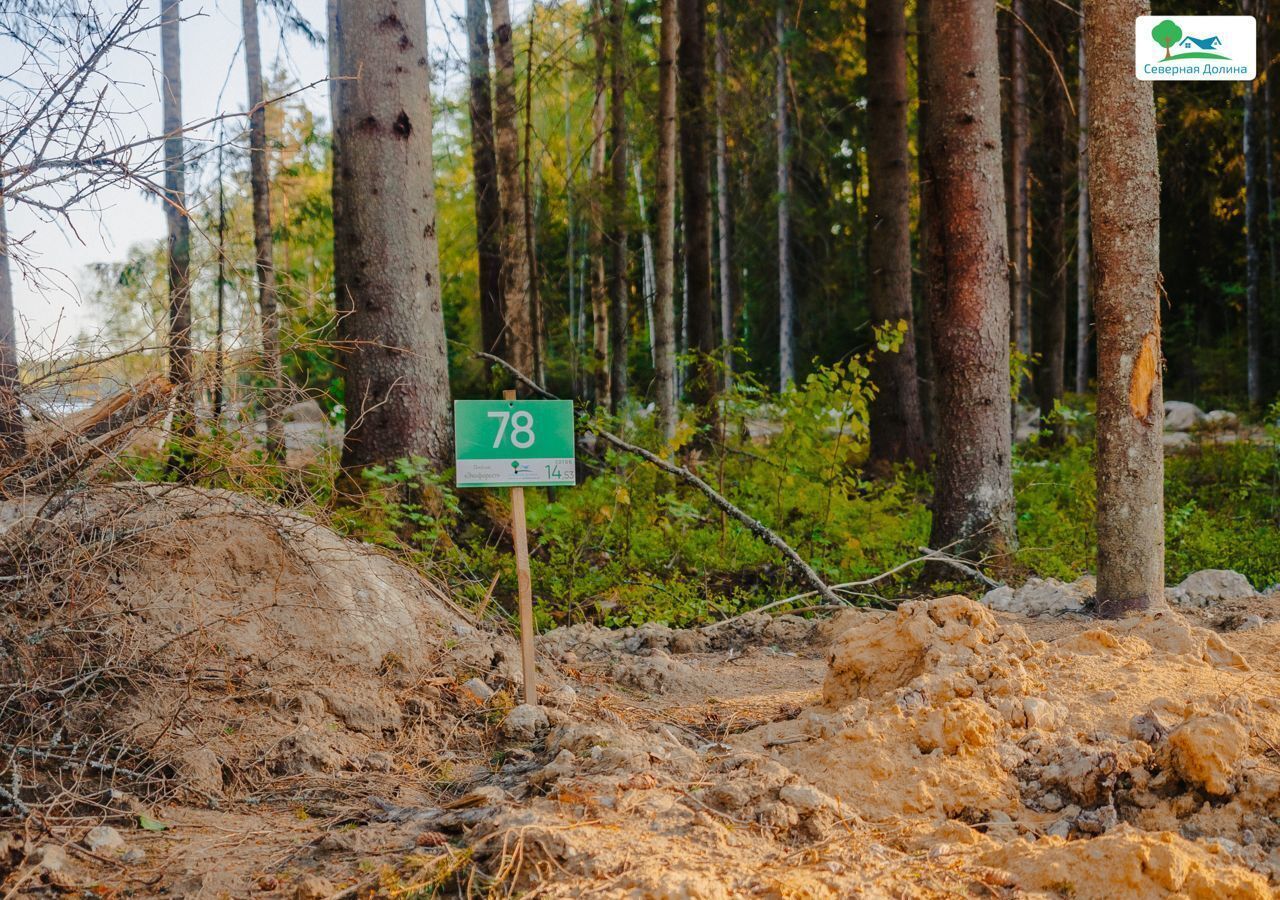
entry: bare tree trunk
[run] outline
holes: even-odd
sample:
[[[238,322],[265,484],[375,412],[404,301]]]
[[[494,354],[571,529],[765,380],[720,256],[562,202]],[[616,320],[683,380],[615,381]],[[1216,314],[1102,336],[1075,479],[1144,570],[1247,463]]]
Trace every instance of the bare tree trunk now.
[[[690,399],[698,408],[701,422],[714,428],[718,417],[715,405],[719,382],[714,368],[717,344],[711,272],[711,204],[709,188],[709,146],[705,0],[678,0],[680,40],[677,57],[679,74],[677,96],[682,172],[683,229],[687,284],[685,299],[688,317],[689,349],[696,357],[688,385]]]
[[[0,470],[23,458],[26,450],[25,431],[21,411],[21,378],[17,348],[13,289],[10,267],[4,191],[0,184]]]
[[[1069,111],[1065,88],[1053,75],[1053,63],[1059,61],[1065,69],[1067,41],[1060,8],[1046,7],[1041,21],[1047,21],[1047,51],[1053,55],[1043,67],[1046,100],[1044,134],[1046,168],[1043,182],[1048,212],[1046,219],[1045,240],[1051,265],[1040,321],[1042,346],[1036,383],[1042,425],[1065,395],[1065,352],[1069,254],[1067,242],[1067,195],[1069,188],[1067,174]],[[1061,423],[1056,423],[1051,435],[1056,442],[1063,437]]]
[[[489,25],[485,0],[466,0],[469,51],[471,144],[472,148],[478,255],[482,346],[486,352],[504,357],[504,330],[501,284],[501,207],[497,173],[490,77]]]
[[[1029,356],[1031,352],[1031,315],[1030,230],[1030,127],[1028,97],[1028,52],[1026,0],[1012,0],[1013,19],[1010,25],[1011,102],[1010,107],[1010,165],[1009,240],[1013,268],[1010,299],[1013,338],[1020,353]]]
[[[907,122],[906,17],[901,0],[868,0],[866,9],[867,85],[867,148],[870,276],[867,295],[873,324],[906,322],[909,328],[897,353],[879,353],[872,362],[871,379],[879,390],[871,406],[871,458],[883,461],[925,463],[927,456],[919,404],[913,319],[910,232],[910,188]]]
[[[609,16],[611,39],[610,86],[610,155],[609,230],[607,238],[610,252],[610,323],[611,411],[617,413],[625,402],[628,389],[629,316],[627,270],[628,258],[627,205],[625,79],[625,0],[612,0]]]
[[[1163,603],[1164,571],[1163,475],[1159,241],[1160,199],[1153,84],[1133,78],[1133,20],[1151,10],[1147,0],[1085,0],[1085,28],[1090,57],[1089,143],[1098,356],[1097,456],[1098,614],[1115,617]]]
[[[656,203],[657,225],[655,326],[655,361],[657,402],[663,437],[669,441],[674,437],[678,418],[675,363],[674,275],[675,269],[676,124],[676,58],[679,35],[675,0],[662,0],[660,9],[658,131]]]
[[[269,164],[266,145],[266,110],[264,100],[256,0],[241,0],[250,114],[250,157],[254,236],[262,337],[262,369],[265,382],[264,405],[266,424],[266,451],[268,459],[279,462],[285,458],[285,442],[282,410],[283,400],[283,382],[276,277],[273,259],[273,235],[271,221]]]
[[[928,92],[925,88],[924,77],[928,55],[927,26],[930,15],[931,0],[918,0],[916,10],[917,70],[917,167],[919,198],[918,239],[917,251],[921,276],[919,334],[916,343],[918,358],[921,412],[927,449],[934,449],[937,444],[936,380],[932,344],[932,308],[936,305],[932,298],[942,277],[933,267],[937,258],[932,249],[937,215],[930,207],[932,192],[929,187],[933,179],[928,163],[928,156],[924,149],[927,145],[931,113]]]
[[[1267,221],[1265,231],[1267,246],[1269,272],[1268,287],[1268,300],[1274,308],[1276,301],[1277,279],[1276,228],[1276,203],[1273,170],[1272,107],[1270,83],[1271,60],[1270,51],[1270,0],[1260,0],[1260,27],[1262,34],[1260,44],[1261,58],[1264,62],[1261,77],[1263,100],[1263,150],[1265,162],[1264,171],[1267,205]]]
[[[1083,394],[1088,390],[1090,367],[1089,339],[1090,327],[1090,292],[1091,272],[1090,249],[1090,203],[1088,142],[1089,126],[1088,111],[1089,81],[1087,62],[1086,40],[1082,23],[1079,39],[1079,85],[1077,101],[1078,106],[1077,179],[1078,189],[1076,272],[1077,301],[1076,318],[1076,392]]]
[[[1246,81],[1241,84],[1243,95],[1243,133],[1242,140],[1245,175],[1245,210],[1244,223],[1246,250],[1246,320],[1247,342],[1247,392],[1249,407],[1256,410],[1262,403],[1261,367],[1262,332],[1260,298],[1260,241],[1261,231],[1257,153],[1258,124],[1256,120],[1254,81]],[[1241,9],[1244,14],[1251,15],[1255,12],[1253,0],[1242,0]]]
[[[593,138],[590,167],[592,185],[589,195],[591,278],[590,288],[593,326],[592,378],[594,402],[600,407],[613,409],[613,387],[611,382],[608,290],[605,261],[606,251],[605,221],[601,199],[605,186],[606,140],[605,134],[606,112],[606,96],[605,76],[608,44],[606,30],[605,0],[593,0],[594,19],[593,38],[595,45],[595,78],[592,117]]]
[[[171,432],[180,439],[192,437],[195,432],[195,402],[190,303],[190,228],[185,195],[185,154],[182,117],[181,52],[180,43],[180,0],[164,0],[161,11],[161,39],[165,174],[165,209],[168,238],[168,288],[169,298],[168,373],[176,391]],[[184,448],[176,445],[169,461],[169,469],[186,475],[189,466]]]
[[[225,337],[226,263],[227,259],[226,232],[227,227],[224,164],[224,140],[220,132],[219,139],[217,169],[218,180],[217,267],[215,339],[215,370],[213,392],[213,415],[216,427],[221,428],[223,424],[225,381]]]
[[[1016,545],[1011,465],[1007,243],[1002,169],[995,6],[984,0],[956,0],[930,4],[926,25],[928,49],[924,82],[929,104],[927,134],[928,210],[936,219],[930,242],[932,339],[937,381],[937,458],[931,547],[953,547],[957,553],[1006,552]]]
[[[641,161],[637,158],[632,160],[632,172],[634,176],[639,217],[642,258],[641,285],[645,311],[651,364],[656,365],[656,338],[654,318],[655,283],[656,279],[653,244],[648,224],[648,213],[644,190]]]
[[[535,225],[536,219],[535,200],[532,173],[532,159],[534,150],[532,101],[534,77],[533,57],[537,5],[535,0],[530,7],[528,27],[529,35],[527,53],[525,103],[523,171],[523,228],[529,275],[529,304],[533,342],[535,380],[540,384],[546,384],[546,366],[545,328],[540,289]]]
[[[341,464],[350,471],[404,457],[421,456],[444,468],[452,462],[451,404],[436,234],[432,126],[425,5],[399,0],[330,0],[331,103],[334,126],[333,202],[336,297],[345,379],[346,431]]]
[[[791,266],[790,230],[791,224],[790,199],[790,147],[791,139],[788,115],[788,67],[786,51],[786,19],[785,0],[778,0],[775,12],[775,25],[777,49],[775,94],[776,106],[777,186],[777,226],[779,281],[779,387],[784,390],[793,383],[795,375],[794,351],[795,303]]]
[[[495,70],[494,88],[495,108],[495,140],[502,212],[501,269],[502,294],[506,329],[507,360],[522,372],[534,372],[536,367],[535,325],[530,294],[531,284],[526,230],[524,226],[524,195],[520,167],[520,145],[517,123],[516,81],[513,36],[508,0],[491,0]]]
[[[734,325],[738,303],[738,281],[734,258],[734,217],[729,176],[726,124],[727,114],[726,92],[728,47],[725,21],[722,7],[718,5],[715,41],[715,80],[716,133],[715,137],[716,185],[719,231],[720,324],[726,391],[732,386],[734,334]]]

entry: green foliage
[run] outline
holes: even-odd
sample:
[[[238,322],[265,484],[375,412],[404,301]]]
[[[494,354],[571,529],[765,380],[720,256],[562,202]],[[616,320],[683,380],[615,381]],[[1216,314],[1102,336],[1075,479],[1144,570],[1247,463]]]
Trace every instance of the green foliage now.
[[[1152,29],[1152,38],[1161,46],[1168,50],[1183,37],[1183,33],[1179,26],[1171,20],[1163,20]]]

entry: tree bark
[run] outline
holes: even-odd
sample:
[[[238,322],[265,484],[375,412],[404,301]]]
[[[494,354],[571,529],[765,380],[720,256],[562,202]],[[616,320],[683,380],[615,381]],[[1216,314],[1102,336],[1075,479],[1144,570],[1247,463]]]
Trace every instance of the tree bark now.
[[[610,151],[609,230],[607,238],[610,261],[609,273],[610,285],[609,321],[610,351],[611,411],[617,413],[625,401],[628,389],[629,312],[627,271],[628,255],[626,159],[627,155],[625,95],[625,0],[612,0],[609,15],[611,40],[610,85]]]
[[[336,297],[345,381],[346,430],[341,463],[349,471],[405,457],[422,456],[442,467],[452,464],[451,401],[439,272],[432,146],[432,125],[425,6],[399,0],[330,0],[331,103],[334,126],[333,202]]]
[[[931,0],[918,0],[916,9],[917,87],[917,166],[919,201],[917,251],[921,276],[919,334],[916,343],[918,358],[920,402],[926,445],[931,451],[937,444],[936,379],[932,345],[932,313],[934,292],[941,279],[940,273],[934,271],[935,254],[931,251],[935,240],[936,212],[930,208],[932,191],[928,187],[933,179],[925,149],[928,143],[930,107],[924,74],[928,56],[927,25],[930,15]]]
[[[1250,408],[1257,409],[1262,401],[1261,366],[1262,332],[1260,297],[1260,249],[1261,223],[1259,215],[1261,210],[1258,171],[1258,125],[1255,111],[1256,99],[1253,81],[1246,81],[1242,83],[1243,99],[1243,131],[1242,140],[1245,176],[1245,206],[1244,225],[1246,249],[1246,321],[1247,343],[1247,395]],[[1252,0],[1242,0],[1241,9],[1244,14],[1251,15],[1256,11]]]
[[[13,292],[3,187],[0,184],[0,469],[10,466],[23,457],[26,451],[25,432],[21,409],[21,378],[17,348]]]
[[[1098,353],[1097,458],[1098,614],[1115,617],[1163,603],[1164,565],[1163,477],[1159,243],[1160,199],[1153,84],[1133,78],[1133,20],[1151,10],[1147,0],[1085,0],[1085,25],[1090,67],[1089,136],[1091,214],[1096,281],[1095,300]]]
[[[995,6],[983,0],[957,0],[930,4],[925,22],[928,50],[924,80],[929,106],[927,131],[928,209],[935,222],[929,245],[931,323],[938,407],[936,478],[930,546],[964,555],[1011,550],[1016,544],[1011,468],[1008,289],[1009,281],[1001,147]]]
[[[470,86],[469,104],[478,254],[482,350],[503,357],[505,332],[501,287],[501,208],[497,172],[491,91],[488,13],[485,0],[466,0]]]
[[[1053,61],[1061,61],[1064,69],[1067,46],[1065,29],[1060,8],[1046,7],[1041,21],[1046,21],[1046,45],[1053,59],[1044,63],[1042,83],[1046,92],[1044,128],[1045,175],[1043,181],[1047,217],[1044,237],[1050,266],[1044,302],[1041,311],[1041,353],[1036,383],[1042,425],[1065,395],[1065,352],[1069,254],[1067,242],[1067,170],[1069,111],[1065,88],[1054,76]],[[1055,424],[1051,432],[1052,441],[1060,441],[1064,435],[1060,422]]]
[[[1009,242],[1012,252],[1012,274],[1010,299],[1013,336],[1020,353],[1029,356],[1031,351],[1030,193],[1030,127],[1028,97],[1028,53],[1026,0],[1012,0],[1013,19],[1010,25],[1011,102],[1010,107],[1010,163]]]
[[[190,227],[185,195],[185,152],[183,131],[179,0],[164,0],[161,11],[161,36],[164,148],[165,167],[164,176],[168,258],[168,378],[175,387],[172,433],[179,439],[192,437],[195,431],[195,401],[191,339],[190,280]],[[185,474],[188,467],[183,450],[176,446],[169,463],[169,469]]]
[[[1260,0],[1259,22],[1262,35],[1260,42],[1260,57],[1264,62],[1260,78],[1262,90],[1263,106],[1261,120],[1264,125],[1262,146],[1265,163],[1264,174],[1266,197],[1266,227],[1264,231],[1267,245],[1268,265],[1268,301],[1274,308],[1276,301],[1277,280],[1276,225],[1276,202],[1273,172],[1272,104],[1270,84],[1271,59],[1270,50],[1270,0]]]
[[[725,390],[731,388],[734,359],[733,349],[735,340],[734,327],[738,306],[738,277],[734,259],[734,235],[735,225],[728,163],[726,90],[728,45],[725,20],[721,6],[717,6],[717,28],[715,38],[715,80],[716,133],[715,137],[716,191],[719,247],[720,321]]]
[[[593,32],[595,55],[595,78],[592,117],[593,139],[590,164],[591,182],[589,202],[591,273],[590,285],[593,331],[591,370],[594,402],[601,408],[613,409],[613,387],[611,383],[609,320],[608,284],[606,270],[606,231],[601,197],[605,188],[606,138],[606,89],[605,78],[608,49],[604,0],[593,0],[594,19]]]
[[[269,163],[266,144],[266,110],[264,98],[257,10],[257,0],[241,0],[250,114],[250,159],[253,226],[262,336],[262,372],[266,385],[263,399],[266,427],[266,452],[268,459],[279,462],[284,460],[285,442],[283,416],[283,382],[277,288],[273,254],[273,236],[271,220]]]
[[[528,26],[529,36],[527,51],[524,131],[523,176],[523,202],[522,219],[529,278],[529,305],[533,342],[535,379],[540,383],[546,383],[546,366],[545,327],[540,289],[536,236],[536,216],[532,169],[534,149],[533,130],[534,38],[537,32],[536,14],[537,5],[535,0],[530,7]]]
[[[506,330],[506,350],[508,360],[521,371],[534,372],[536,368],[535,326],[530,295],[531,285],[526,231],[524,227],[524,195],[520,167],[520,145],[517,122],[516,82],[513,33],[508,0],[491,0],[495,70],[494,88],[495,106],[495,141],[502,213],[501,253],[502,263],[500,274]]]
[[[785,43],[786,39],[786,19],[785,0],[778,0],[775,13],[776,49],[777,54],[775,77],[777,167],[777,226],[779,281],[779,388],[784,390],[793,383],[795,376],[794,347],[795,335],[795,302],[791,266],[791,250],[790,241],[791,219],[790,203],[791,185],[790,171],[791,139],[788,115],[788,66]]]
[[[877,353],[871,365],[871,380],[878,390],[871,407],[870,458],[892,463],[910,461],[922,466],[927,458],[919,403],[912,302],[909,154],[907,124],[906,17],[901,0],[868,0],[866,10],[867,84],[867,149],[870,276],[867,295],[873,325],[906,321],[908,329],[898,353]]]
[[[1087,62],[1086,40],[1082,23],[1079,38],[1079,58],[1077,110],[1078,122],[1077,157],[1077,183],[1078,187],[1076,271],[1077,304],[1076,311],[1076,392],[1083,394],[1089,389],[1090,355],[1089,349],[1091,262],[1089,168],[1088,143],[1089,126],[1088,113],[1089,81]]]
[[[663,438],[669,441],[674,437],[678,418],[675,364],[674,278],[675,272],[676,121],[676,58],[679,35],[675,0],[660,0],[658,132],[656,203],[657,225],[655,323],[655,365],[657,402]]]

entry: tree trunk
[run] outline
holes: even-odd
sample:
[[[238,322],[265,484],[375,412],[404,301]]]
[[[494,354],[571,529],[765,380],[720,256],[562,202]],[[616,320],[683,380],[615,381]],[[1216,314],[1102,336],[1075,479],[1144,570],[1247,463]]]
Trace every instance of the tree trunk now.
[[[1029,356],[1032,348],[1031,338],[1030,207],[1030,167],[1029,163],[1030,131],[1028,96],[1028,53],[1026,0],[1012,0],[1013,19],[1010,25],[1011,102],[1010,107],[1010,165],[1009,240],[1013,270],[1010,297],[1013,338],[1020,353]]]
[[[225,383],[225,320],[227,279],[226,274],[227,252],[226,234],[227,228],[224,163],[225,141],[220,131],[217,162],[218,192],[216,297],[215,328],[215,367],[213,393],[213,416],[216,427],[221,428],[223,424]]]
[[[1076,392],[1082,394],[1088,391],[1090,368],[1089,338],[1090,328],[1090,293],[1091,273],[1090,250],[1090,204],[1088,138],[1089,130],[1088,109],[1089,83],[1085,34],[1082,25],[1079,40],[1079,86],[1077,100],[1078,132],[1077,151],[1077,181],[1078,187],[1076,273],[1077,300],[1076,317]]]
[[[190,227],[185,195],[185,151],[182,124],[182,98],[179,0],[164,0],[161,11],[161,38],[164,146],[165,168],[164,177],[168,254],[168,374],[176,390],[171,432],[179,439],[192,437],[195,431],[195,400],[191,338],[190,281]],[[183,474],[187,472],[186,450],[179,440],[169,461],[169,469]]]
[[[790,230],[791,226],[790,198],[791,190],[790,167],[791,139],[788,115],[788,67],[786,51],[786,19],[785,0],[778,0],[775,12],[775,23],[777,54],[775,76],[777,171],[777,226],[779,281],[779,388],[784,390],[793,383],[795,375],[794,349],[795,315],[795,302],[791,268]]]
[[[931,450],[937,446],[936,380],[932,344],[932,314],[934,290],[941,281],[941,274],[933,270],[935,255],[932,251],[937,215],[930,207],[932,191],[927,188],[933,180],[925,150],[928,140],[930,111],[929,96],[924,84],[924,74],[928,56],[927,25],[930,15],[931,0],[918,0],[916,10],[917,70],[917,165],[919,200],[917,251],[921,276],[919,334],[916,343],[919,373],[920,402],[926,447]]]
[[[995,6],[984,0],[957,0],[930,5],[926,24],[928,51],[924,80],[929,104],[927,132],[928,209],[935,222],[929,243],[931,321],[938,408],[936,473],[931,546],[965,554],[1010,551],[1016,544],[1011,468],[1008,289],[1009,283],[1001,147]]]
[[[257,10],[257,0],[241,0],[250,119],[250,154],[252,209],[262,337],[262,371],[266,386],[264,393],[264,408],[266,423],[266,452],[268,459],[279,462],[284,460],[285,442],[282,409],[284,399],[276,277],[273,259],[273,235],[271,221],[269,163],[266,144],[266,110],[264,101]]]
[[[490,78],[489,26],[485,0],[466,0],[470,85],[470,115],[480,292],[481,340],[484,351],[504,358],[504,329],[501,284],[501,208],[497,174]]]
[[[1268,301],[1273,308],[1276,303],[1277,279],[1275,186],[1273,176],[1272,106],[1270,83],[1271,60],[1270,51],[1270,0],[1261,0],[1259,18],[1262,35],[1260,43],[1260,57],[1264,62],[1260,75],[1263,99],[1263,109],[1261,120],[1264,124],[1263,135],[1264,174],[1266,194],[1266,225],[1265,231],[1268,259]]]
[[[1259,216],[1261,210],[1257,160],[1258,128],[1255,111],[1256,99],[1253,80],[1241,83],[1243,94],[1243,131],[1242,140],[1245,175],[1245,208],[1244,225],[1246,249],[1246,320],[1247,342],[1247,392],[1250,409],[1257,409],[1262,403],[1261,369],[1262,335],[1260,297],[1260,250],[1261,222]],[[1242,0],[1241,7],[1243,14],[1250,15],[1254,14],[1254,3],[1250,0]]]
[[[676,57],[679,35],[675,0],[662,0],[660,9],[658,131],[656,202],[657,226],[655,328],[655,362],[657,402],[663,438],[669,441],[674,437],[678,418],[675,370],[675,330],[674,307],[675,245],[676,149]]]
[[[1114,617],[1162,603],[1164,586],[1163,476],[1159,242],[1160,199],[1153,84],[1133,78],[1133,20],[1150,12],[1148,0],[1085,0],[1085,27],[1090,59],[1089,136],[1091,214],[1096,282],[1095,296],[1098,354],[1097,452],[1098,614]]]
[[[609,275],[610,295],[609,312],[611,402],[611,411],[617,413],[625,402],[628,388],[629,321],[627,267],[627,209],[625,74],[626,51],[625,42],[625,0],[612,0],[609,15],[611,39],[610,88],[610,151],[609,232],[607,237],[610,261]]]
[[[530,295],[531,284],[526,230],[524,226],[524,195],[520,167],[520,145],[517,122],[516,81],[513,36],[508,0],[491,0],[495,67],[495,141],[502,213],[501,251],[502,255],[501,279],[506,331],[507,360],[521,372],[534,373],[536,365],[535,326]]]
[[[680,42],[677,54],[678,72],[677,104],[679,113],[679,137],[682,162],[683,224],[687,287],[685,298],[688,318],[689,348],[695,359],[688,386],[690,400],[697,406],[703,424],[714,426],[717,415],[715,404],[719,381],[716,376],[715,357],[717,345],[711,271],[711,204],[709,188],[709,149],[705,0],[678,0]]]
[[[523,168],[523,232],[528,264],[529,305],[533,342],[533,377],[537,384],[546,385],[546,366],[545,327],[540,290],[536,235],[536,212],[532,168],[534,150],[532,109],[534,76],[533,63],[534,38],[537,32],[536,14],[537,5],[535,0],[530,7],[528,26],[529,38],[527,46]]]
[[[1046,164],[1043,182],[1047,209],[1045,236],[1047,255],[1051,262],[1045,299],[1041,312],[1041,354],[1036,382],[1042,425],[1065,395],[1065,350],[1069,255],[1066,236],[1067,198],[1068,187],[1067,169],[1069,109],[1064,85],[1060,84],[1053,73],[1053,61],[1061,61],[1065,65],[1067,41],[1061,10],[1047,6],[1041,21],[1047,20],[1047,47],[1053,58],[1044,64],[1042,81],[1046,95],[1044,127]],[[1059,442],[1063,436],[1061,423],[1055,423],[1052,432],[1052,439]]]
[[[451,464],[452,444],[449,378],[439,272],[432,146],[432,125],[425,6],[399,0],[330,0],[331,103],[334,126],[333,202],[336,297],[345,381],[346,429],[341,463],[349,471],[405,457],[422,456],[443,467]]]
[[[733,349],[735,340],[734,327],[738,305],[738,279],[734,259],[734,219],[729,174],[726,123],[727,116],[726,89],[728,53],[726,27],[722,8],[717,5],[717,27],[715,39],[715,79],[716,133],[715,137],[716,193],[718,212],[720,308],[721,341],[726,391],[731,387],[734,360]]]
[[[606,32],[605,0],[593,0],[594,19],[593,34],[595,54],[595,76],[592,118],[593,139],[590,166],[592,184],[589,193],[590,246],[591,266],[590,290],[592,310],[593,336],[591,369],[594,401],[601,408],[613,409],[613,387],[611,383],[609,320],[608,284],[605,265],[606,247],[605,223],[601,199],[605,186],[606,140],[605,134],[606,112],[606,92],[605,77],[608,42]]]
[[[21,379],[17,349],[13,291],[10,268],[4,192],[0,185],[0,469],[8,467],[24,456],[26,450],[25,433],[21,410]]]
[[[867,289],[872,325],[905,321],[909,327],[898,353],[877,353],[871,368],[871,380],[879,390],[871,406],[870,458],[887,462],[911,461],[922,467],[927,457],[919,405],[912,303],[909,157],[907,123],[906,14],[901,0],[868,0],[866,11],[867,82],[867,148],[870,279]]]

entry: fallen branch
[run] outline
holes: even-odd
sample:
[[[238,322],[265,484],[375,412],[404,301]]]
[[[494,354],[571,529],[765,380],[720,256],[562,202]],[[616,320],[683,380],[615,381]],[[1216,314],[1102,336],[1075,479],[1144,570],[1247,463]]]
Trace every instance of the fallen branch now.
[[[788,544],[772,530],[737,507],[698,476],[686,468],[672,463],[644,448],[634,444],[598,427],[591,427],[594,433],[620,450],[636,455],[665,472],[677,477],[698,489],[718,508],[742,524],[753,534],[765,543],[781,552],[817,593],[830,603],[847,605],[803,558]],[[548,399],[559,399],[499,357],[478,351],[477,356],[500,365],[531,390]]]
[[[926,555],[925,559],[952,567],[966,574],[991,589],[1003,587],[1003,583],[997,581],[987,576],[971,564],[957,557],[925,547],[921,547],[917,549]]]

